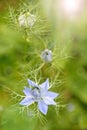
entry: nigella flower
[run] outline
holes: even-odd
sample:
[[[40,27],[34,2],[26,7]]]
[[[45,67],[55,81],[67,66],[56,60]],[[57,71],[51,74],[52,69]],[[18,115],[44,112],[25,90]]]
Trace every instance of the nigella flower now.
[[[35,15],[31,14],[28,12],[27,13],[21,14],[18,19],[19,25],[21,26],[28,27],[32,27],[36,21],[36,19]]]
[[[41,56],[42,60],[47,63],[52,61],[52,51],[48,49],[46,49],[42,52]]]
[[[49,84],[49,80],[48,79],[43,83],[39,85],[32,81],[33,80],[28,79],[29,86],[32,86],[32,88],[30,88],[26,87],[23,91],[25,95],[25,98],[19,103],[22,105],[28,106],[35,102],[37,102],[39,111],[40,111],[44,114],[46,115],[48,110],[48,105],[56,105],[56,102],[54,100],[58,95],[59,94],[49,91],[48,91],[50,87]]]

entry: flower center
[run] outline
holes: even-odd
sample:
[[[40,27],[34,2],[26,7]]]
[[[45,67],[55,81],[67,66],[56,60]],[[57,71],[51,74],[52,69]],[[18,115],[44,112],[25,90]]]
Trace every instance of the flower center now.
[[[41,99],[41,95],[40,90],[38,87],[34,87],[36,88],[32,91],[33,98],[34,96],[35,101],[37,101]]]

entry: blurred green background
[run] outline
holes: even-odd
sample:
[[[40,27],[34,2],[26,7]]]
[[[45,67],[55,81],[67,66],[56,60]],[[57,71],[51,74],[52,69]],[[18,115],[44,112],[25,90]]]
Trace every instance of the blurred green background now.
[[[52,17],[49,13],[45,14],[50,16],[44,18],[50,22],[43,22],[34,26],[37,28],[32,30],[35,32],[32,35],[29,31],[29,39],[27,40],[23,33],[24,33],[22,29],[21,32],[13,27],[11,22],[8,17],[9,15],[9,6],[15,9],[19,5],[20,1],[18,0],[0,0],[0,130],[58,130],[87,130],[87,12],[87,6],[85,5],[82,17],[76,18],[79,19],[75,21],[67,20],[64,18],[54,18],[54,12]],[[55,112],[53,107],[49,108],[49,111],[44,120],[42,117],[40,120],[34,117],[27,115],[26,117],[26,111],[22,116],[19,109],[14,100],[10,101],[11,97],[10,98],[9,92],[5,91],[5,87],[9,88],[23,94],[22,92],[23,88],[27,83],[27,77],[31,76],[31,78],[34,77],[27,72],[33,69],[39,66],[42,62],[39,55],[45,49],[44,45],[50,49],[54,48],[54,56],[58,58],[52,62],[52,66],[54,68],[47,70],[45,65],[42,71],[44,76],[45,77],[49,76],[50,79],[54,79],[55,75],[56,75],[56,71],[60,71],[59,78],[61,82],[59,86],[54,88],[56,92],[60,93],[59,102],[59,107]],[[32,3],[36,6],[37,0],[34,1],[30,0],[28,2]],[[39,10],[38,14],[44,17],[41,13],[42,13],[40,8],[36,12]],[[49,23],[52,25],[51,32],[49,28]],[[50,1],[46,4],[50,5]],[[37,66],[36,61],[39,61]],[[42,45],[44,41],[46,44]],[[49,11],[46,8],[45,11]],[[39,121],[42,120],[42,123]],[[49,74],[49,70],[51,71]],[[47,120],[46,122],[45,124],[45,120]]]

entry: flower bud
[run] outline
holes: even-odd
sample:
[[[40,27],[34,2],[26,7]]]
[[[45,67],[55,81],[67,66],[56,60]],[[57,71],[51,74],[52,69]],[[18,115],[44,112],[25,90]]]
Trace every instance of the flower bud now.
[[[47,63],[52,61],[52,51],[48,49],[46,49],[42,52],[41,57],[43,60],[43,61]]]

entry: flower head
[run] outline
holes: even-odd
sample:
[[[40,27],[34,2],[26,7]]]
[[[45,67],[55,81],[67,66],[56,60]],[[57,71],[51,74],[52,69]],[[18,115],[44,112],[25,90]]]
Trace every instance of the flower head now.
[[[19,25],[21,26],[28,27],[32,27],[36,21],[36,19],[35,15],[31,14],[28,12],[27,13],[21,14],[18,19]]]
[[[48,105],[56,105],[56,102],[54,100],[58,95],[58,94],[47,90],[50,88],[49,84],[49,80],[48,79],[43,83],[39,85],[38,85],[34,82],[32,80],[28,79],[29,86],[32,86],[32,88],[30,88],[26,87],[23,91],[25,93],[25,97],[20,103],[21,105],[25,105],[28,106],[35,102],[37,102],[39,111],[40,111],[44,114],[46,115],[48,110]]]
[[[41,57],[46,63],[53,61],[52,60],[52,51],[48,49],[46,49],[42,52]]]

